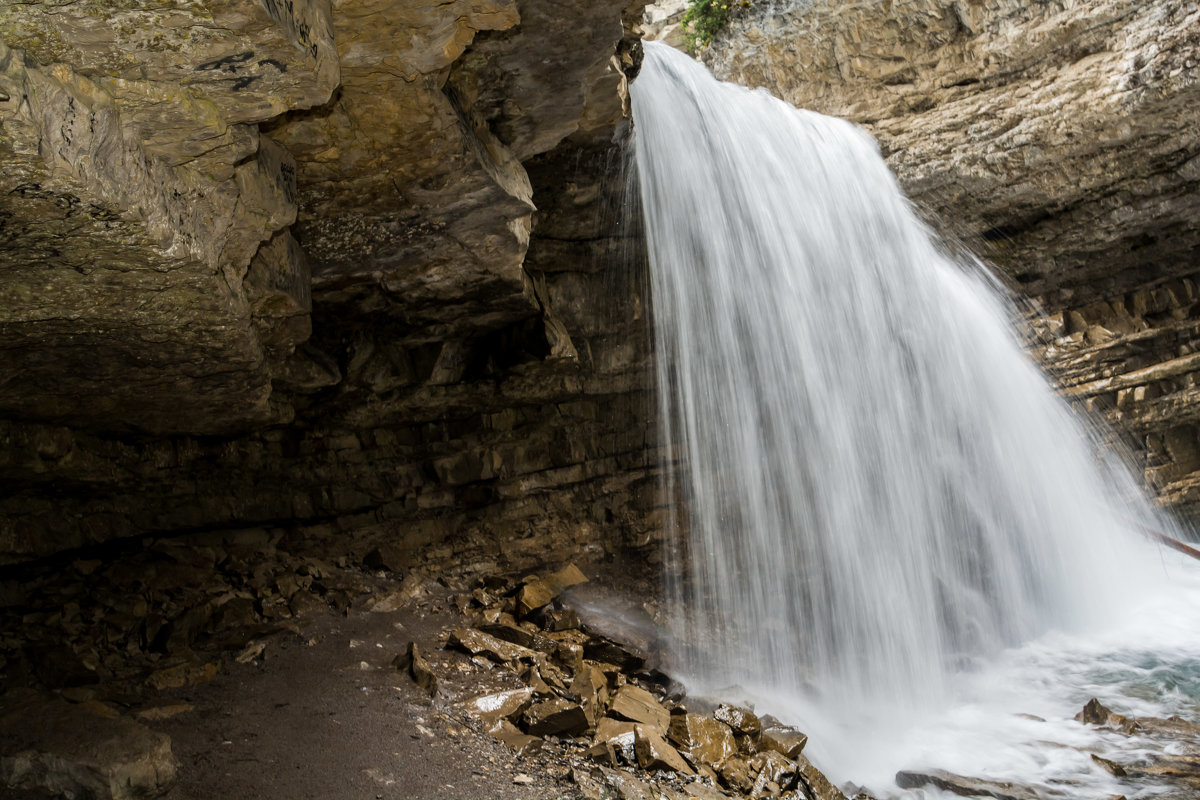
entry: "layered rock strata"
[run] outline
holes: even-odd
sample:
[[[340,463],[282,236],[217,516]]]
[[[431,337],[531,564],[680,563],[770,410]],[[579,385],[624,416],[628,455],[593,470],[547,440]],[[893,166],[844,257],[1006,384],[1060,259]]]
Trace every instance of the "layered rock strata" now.
[[[1194,319],[1196,275],[1200,261],[1200,8],[1182,0],[1060,0],[1043,4],[1007,0],[902,0],[848,4],[828,0],[774,0],[735,14],[729,28],[702,55],[720,77],[767,89],[796,105],[858,122],[874,135],[905,190],[940,232],[962,241],[996,265],[1008,284],[1050,317],[1038,324],[1049,337],[1040,354],[1070,395],[1108,413],[1146,460],[1148,480],[1161,488],[1164,502],[1194,514],[1197,441],[1188,363],[1200,326]]]
[[[281,524],[316,535],[384,532],[421,554],[484,553],[546,547],[600,542],[595,524],[616,544],[652,529],[653,439],[645,380],[646,336],[636,231],[623,230],[624,187],[613,179],[629,124],[625,88],[640,59],[633,27],[642,3],[552,3],[542,0],[430,3],[390,0],[154,4],[132,3],[18,4],[0,11],[0,398],[0,560],[9,562],[145,533]]]

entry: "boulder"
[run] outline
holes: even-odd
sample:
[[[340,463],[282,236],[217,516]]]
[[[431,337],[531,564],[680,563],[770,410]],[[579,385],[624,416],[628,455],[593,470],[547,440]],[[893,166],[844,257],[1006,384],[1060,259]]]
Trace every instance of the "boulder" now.
[[[749,709],[722,703],[713,714],[714,718],[726,724],[736,733],[743,736],[757,737],[761,731],[761,724],[759,718]]]
[[[665,770],[685,774],[694,774],[694,772],[679,753],[665,741],[658,729],[644,725],[636,725],[635,730],[634,748],[638,764],[645,770]]]
[[[789,758],[794,758],[800,754],[807,743],[808,739],[807,735],[789,726],[773,725],[762,730],[759,740],[759,750],[764,751],[773,751],[781,754]]]
[[[127,718],[92,714],[84,707],[30,692],[9,693],[0,704],[0,782],[9,789],[48,793],[59,797],[86,797],[98,800],[129,800],[160,795],[175,780],[176,770],[170,738]]]
[[[748,759],[747,763],[752,773],[756,774],[755,783],[750,793],[756,796],[763,792],[768,784],[774,785],[776,791],[788,788],[797,781],[798,773],[797,765],[782,755],[774,751],[766,751],[755,755]]]
[[[531,705],[533,692],[529,687],[476,697],[461,705],[468,713],[491,727],[502,720],[514,720]]]
[[[566,608],[548,611],[542,616],[542,625],[546,630],[554,632],[577,629],[580,627],[580,621],[577,613],[574,609]]]
[[[723,784],[730,789],[739,793],[747,793],[753,788],[756,777],[744,758],[735,755],[728,758],[717,767],[717,771]]]
[[[539,657],[537,652],[525,647],[507,642],[474,628],[457,628],[451,634],[446,645],[461,649],[473,655],[482,655],[498,663],[512,663],[524,659],[532,661]]]
[[[577,736],[586,732],[588,728],[588,720],[583,708],[578,704],[562,698],[554,698],[532,705],[523,713],[522,718],[526,732],[538,736],[565,734]]]
[[[668,731],[670,740],[702,762],[711,766],[716,765],[737,752],[737,746],[731,729],[725,724],[713,718],[694,714],[672,714]]]
[[[522,618],[547,605],[567,588],[587,581],[586,577],[573,563],[544,578],[533,576],[526,579],[518,596],[517,611]]]
[[[815,800],[846,800],[845,795],[826,778],[804,755],[800,754],[796,756],[794,760],[797,766],[799,780],[808,795]]]
[[[614,697],[610,711],[614,716],[635,722],[645,724],[665,733],[670,725],[670,713],[647,691],[631,684],[619,688]]]
[[[539,632],[516,625],[498,622],[479,626],[478,630],[502,640],[514,644],[549,655],[554,654],[558,645],[555,641],[543,635]]]
[[[593,745],[608,745],[620,759],[629,764],[637,763],[635,748],[636,731],[637,723],[605,717],[597,722],[596,730],[593,740]]]

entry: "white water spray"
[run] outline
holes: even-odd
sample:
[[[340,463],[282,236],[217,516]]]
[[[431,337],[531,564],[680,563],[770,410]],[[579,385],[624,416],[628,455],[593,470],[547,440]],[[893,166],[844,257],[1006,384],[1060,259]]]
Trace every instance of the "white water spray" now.
[[[1005,300],[976,265],[955,262],[918,221],[867,133],[843,121],[795,109],[769,95],[716,81],[702,66],[666,46],[648,43],[642,72],[632,86],[637,163],[650,257],[656,357],[667,437],[680,464],[670,489],[686,508],[672,552],[687,575],[674,611],[681,626],[677,668],[707,690],[733,685],[774,697],[802,695],[811,720],[824,713],[849,726],[856,747],[897,733],[921,714],[948,707],[960,675],[1002,652],[1052,631],[1082,631],[1105,620],[1150,583],[1153,551],[1133,533],[1137,526],[1164,527],[1124,470],[1099,465],[1090,436],[1020,349]]]

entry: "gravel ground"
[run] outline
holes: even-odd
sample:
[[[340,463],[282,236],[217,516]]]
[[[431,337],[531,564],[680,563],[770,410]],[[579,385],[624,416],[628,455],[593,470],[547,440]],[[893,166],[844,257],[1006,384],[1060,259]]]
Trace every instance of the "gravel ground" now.
[[[357,613],[344,618],[331,613],[315,620],[301,635],[271,639],[260,662],[230,665],[214,680],[164,697],[192,703],[196,710],[150,725],[170,735],[180,767],[178,780],[166,796],[167,800],[210,800],[214,798],[361,800],[365,799],[514,800],[575,797],[570,784],[544,773],[537,763],[519,760],[512,751],[485,733],[456,721],[450,698],[479,692],[477,680],[456,670],[445,678],[437,700],[432,700],[389,663],[414,639],[438,664],[463,664],[465,657],[438,651],[437,633],[460,618],[444,607],[432,612]]]

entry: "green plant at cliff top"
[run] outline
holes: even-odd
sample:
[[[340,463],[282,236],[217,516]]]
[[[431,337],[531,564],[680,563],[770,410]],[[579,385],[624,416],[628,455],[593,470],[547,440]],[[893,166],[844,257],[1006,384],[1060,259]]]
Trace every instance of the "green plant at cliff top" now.
[[[751,4],[750,0],[689,0],[689,5],[681,20],[682,27],[685,33],[685,45],[689,51],[695,52],[707,46],[718,32],[728,24],[732,14],[737,9],[749,8]]]

